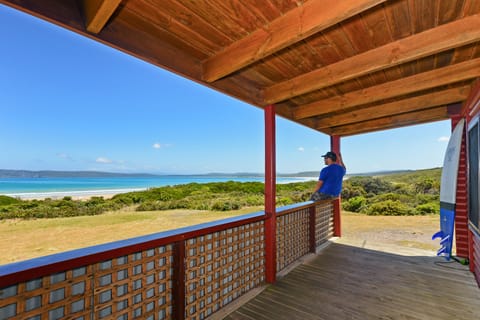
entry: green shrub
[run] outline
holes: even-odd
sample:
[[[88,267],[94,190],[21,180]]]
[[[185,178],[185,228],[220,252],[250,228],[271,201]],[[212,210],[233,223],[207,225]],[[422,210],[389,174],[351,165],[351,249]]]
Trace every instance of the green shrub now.
[[[439,214],[440,210],[440,206],[439,202],[429,202],[431,203],[427,203],[416,206],[415,209],[416,213],[420,215],[433,214]]]
[[[237,210],[241,208],[241,204],[239,202],[233,201],[217,201],[212,205],[211,210],[216,211],[224,211]]]
[[[389,216],[408,215],[414,215],[415,211],[411,208],[397,200],[388,200],[374,203],[369,206],[362,211],[368,215],[385,215]]]
[[[342,205],[343,209],[348,211],[355,212],[359,212],[364,208],[367,203],[367,199],[365,197],[361,196],[356,196],[346,201],[342,201]]]
[[[0,195],[0,206],[8,205],[12,204],[19,203],[21,200],[7,196],[3,195]]]

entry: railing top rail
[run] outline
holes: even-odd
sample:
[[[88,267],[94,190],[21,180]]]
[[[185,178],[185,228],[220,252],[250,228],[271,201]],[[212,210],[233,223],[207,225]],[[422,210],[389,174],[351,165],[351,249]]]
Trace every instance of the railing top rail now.
[[[0,266],[0,288],[6,287],[15,283],[26,281],[46,275],[72,269],[141,251],[187,239],[262,220],[266,217],[264,211],[261,211],[253,213],[172,230],[147,235],[113,242],[93,246],[50,255]]]
[[[325,204],[332,202],[332,200],[322,200],[315,202],[311,201],[307,201],[277,208],[276,212],[277,216],[285,215],[286,214],[302,209],[314,206],[314,205]]]

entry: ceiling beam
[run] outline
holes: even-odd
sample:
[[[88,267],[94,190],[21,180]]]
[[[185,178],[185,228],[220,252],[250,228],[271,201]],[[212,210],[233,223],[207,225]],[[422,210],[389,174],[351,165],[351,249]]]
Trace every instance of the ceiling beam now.
[[[404,78],[359,90],[296,107],[293,112],[295,120],[316,116],[332,112],[344,110],[357,106],[420,91],[453,83],[474,78],[480,76],[480,58],[467,61]]]
[[[271,104],[327,87],[338,83],[407,62],[434,54],[443,51],[472,43],[480,39],[480,15],[473,15],[423,32],[388,44],[327,66],[283,82],[278,83],[264,89],[265,104]]]
[[[326,131],[331,135],[346,136],[383,130],[396,128],[448,119],[449,117],[447,109],[447,106],[442,106],[429,109],[388,117],[342,126],[332,128]]]
[[[321,129],[335,126],[339,126],[374,119],[410,112],[418,111],[438,106],[450,104],[466,100],[471,89],[470,85],[448,89],[401,100],[388,103],[355,110],[337,115],[329,116],[317,120],[316,125],[316,129]]]
[[[83,7],[85,16],[85,20],[86,30],[92,33],[97,34],[101,31],[108,21],[120,4],[122,0],[83,0]]]
[[[253,32],[244,38],[232,44],[214,56],[206,60],[203,64],[203,81],[213,82],[246,66],[264,58],[284,48],[364,11],[386,1],[386,0],[310,0],[274,20],[264,27]]]

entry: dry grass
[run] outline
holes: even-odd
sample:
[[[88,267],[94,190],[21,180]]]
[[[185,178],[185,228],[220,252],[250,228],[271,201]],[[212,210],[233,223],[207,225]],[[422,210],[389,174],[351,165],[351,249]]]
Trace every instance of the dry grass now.
[[[159,232],[221,219],[257,211],[264,208],[248,208],[243,210],[220,212],[214,212],[187,210],[178,210],[143,212],[129,211],[125,210],[103,214],[98,216],[88,216],[65,218],[26,220],[6,220],[0,221],[0,264],[4,264],[65,251],[128,238]]]
[[[440,229],[438,215],[414,216],[369,216],[347,212],[342,213],[342,235],[349,240],[358,242],[397,245],[414,248],[435,251],[440,248],[438,240],[432,242],[431,236]]]
[[[4,264],[74,249],[173,229],[177,228],[230,217],[260,210],[263,208],[247,208],[242,210],[226,212],[215,212],[184,210],[176,210],[149,212],[119,211],[96,216],[90,216],[66,218],[29,220],[6,220],[0,222],[0,264]],[[438,243],[431,240],[431,235],[438,230],[438,216],[415,216],[411,217],[371,216],[349,213],[342,213],[342,230],[344,238],[359,241],[365,241],[400,245],[422,249],[433,250],[438,249]]]

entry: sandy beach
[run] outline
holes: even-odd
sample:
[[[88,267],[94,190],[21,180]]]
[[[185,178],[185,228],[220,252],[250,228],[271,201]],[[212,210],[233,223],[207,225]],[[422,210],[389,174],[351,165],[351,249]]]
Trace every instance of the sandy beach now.
[[[43,200],[49,198],[55,200],[61,199],[65,197],[70,197],[74,200],[87,200],[93,197],[102,197],[105,199],[111,198],[117,194],[146,190],[148,188],[138,188],[136,189],[127,189],[105,190],[95,190],[79,191],[59,192],[33,193],[5,194],[8,196],[25,200]]]

